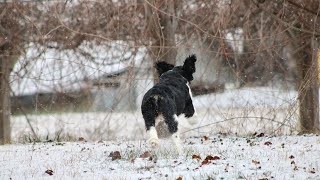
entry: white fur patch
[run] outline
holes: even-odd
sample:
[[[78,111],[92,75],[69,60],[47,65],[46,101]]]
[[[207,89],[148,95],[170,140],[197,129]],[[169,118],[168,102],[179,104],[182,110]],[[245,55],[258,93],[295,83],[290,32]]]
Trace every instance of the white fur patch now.
[[[164,121],[164,118],[162,114],[160,114],[157,118],[156,116],[155,122],[155,126],[158,126],[159,123]]]
[[[170,137],[171,134],[170,133],[168,129],[168,127],[164,120],[164,118],[162,114],[158,116],[155,120],[155,127],[158,134],[158,137],[162,138],[166,138]]]
[[[190,86],[189,87],[189,82],[186,83],[188,84],[186,84],[188,88],[189,92],[189,94],[192,100],[193,97]]]
[[[189,90],[189,94],[192,101],[193,103],[193,99],[191,98],[193,98],[190,86],[189,87],[189,82],[187,82],[187,85]],[[197,109],[193,107],[194,111],[194,113],[192,117],[195,116],[199,115],[198,114],[196,110]]]
[[[178,117],[175,113],[174,115],[174,119],[178,122]]]

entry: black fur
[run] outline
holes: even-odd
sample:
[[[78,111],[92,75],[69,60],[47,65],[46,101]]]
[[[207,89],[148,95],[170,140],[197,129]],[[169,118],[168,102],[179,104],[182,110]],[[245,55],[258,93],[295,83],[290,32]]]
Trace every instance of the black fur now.
[[[157,65],[156,66],[155,68],[157,69],[159,76],[159,77],[164,73],[174,68],[174,65],[166,63],[167,62],[159,62],[155,64]]]
[[[168,64],[164,62],[157,62],[156,67],[160,76],[159,83],[155,84],[144,96],[142,102],[141,109],[143,117],[145,121],[146,130],[150,130],[150,127],[155,127],[155,121],[158,116],[162,115],[166,124],[168,125],[168,129],[171,134],[177,132],[178,128],[178,123],[174,117],[176,115],[184,114],[187,118],[192,117],[195,112],[192,101],[189,91],[188,83],[193,80],[193,74],[196,70],[195,68],[196,56],[192,55],[187,58],[184,62],[183,66],[175,66]]]

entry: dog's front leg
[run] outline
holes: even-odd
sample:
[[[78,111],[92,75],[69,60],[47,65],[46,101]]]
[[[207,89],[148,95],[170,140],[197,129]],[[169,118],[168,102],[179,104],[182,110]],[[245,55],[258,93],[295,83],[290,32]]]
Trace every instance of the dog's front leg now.
[[[188,101],[187,101],[184,111],[185,117],[187,118],[188,122],[190,125],[194,125],[198,123],[197,113],[194,107],[191,99]]]
[[[193,126],[194,125],[198,123],[198,118],[196,110],[195,112],[192,116],[187,118],[189,124]]]

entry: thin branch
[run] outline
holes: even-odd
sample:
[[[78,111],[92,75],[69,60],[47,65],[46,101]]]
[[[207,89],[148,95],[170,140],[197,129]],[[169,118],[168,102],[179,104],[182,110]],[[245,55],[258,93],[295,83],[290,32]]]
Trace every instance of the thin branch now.
[[[281,126],[286,126],[292,128],[293,128],[293,127],[282,122],[277,121],[273,119],[264,117],[256,117],[252,116],[254,117],[238,117],[228,118],[224,120],[219,121],[211,123],[201,126],[185,131],[180,134],[182,134],[192,131],[206,127],[217,124],[221,123],[235,120],[240,119],[262,119],[274,122],[283,125]]]
[[[29,118],[20,101],[19,100],[17,101],[20,109],[22,113],[26,119],[28,125],[31,130],[33,136],[35,140],[35,141],[39,142],[37,141],[41,141],[40,140],[33,127],[31,123],[31,119]],[[8,86],[10,87],[10,91],[13,93],[13,97],[17,97],[11,87],[12,86]]]
[[[273,18],[274,19],[281,23],[283,25],[287,27],[291,27],[290,28],[300,32],[302,32],[315,35],[318,36],[320,36],[320,32],[315,32],[315,30],[313,31],[301,28],[296,27],[292,25],[289,23],[288,23],[281,19],[277,16],[272,13],[271,13],[254,1],[254,3],[258,9],[262,10],[263,11]]]
[[[317,15],[317,13],[307,8],[302,6],[297,3],[290,0],[287,0],[288,3],[292,5],[297,7],[298,8],[303,10],[312,14]]]

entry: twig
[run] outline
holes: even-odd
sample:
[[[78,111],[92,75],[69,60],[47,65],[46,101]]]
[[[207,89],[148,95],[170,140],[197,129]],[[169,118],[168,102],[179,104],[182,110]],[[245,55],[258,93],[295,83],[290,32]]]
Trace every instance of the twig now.
[[[20,101],[19,100],[17,101],[20,109],[22,113],[26,119],[28,125],[31,130],[32,133],[35,140],[36,141],[40,141],[40,140],[35,131],[31,123],[31,120],[28,116],[22,105]],[[17,97],[16,96],[14,92],[11,87],[10,85],[10,90],[13,94],[13,97]]]
[[[282,125],[282,126],[286,126],[292,128],[294,128],[282,122],[277,121],[273,119],[264,117],[257,117],[251,116],[253,117],[236,117],[224,119],[224,120],[211,123],[201,126],[185,131],[180,134],[182,134],[192,131],[206,127],[220,123],[227,122],[227,121],[231,121],[239,119],[262,119],[270,121],[275,122]]]

